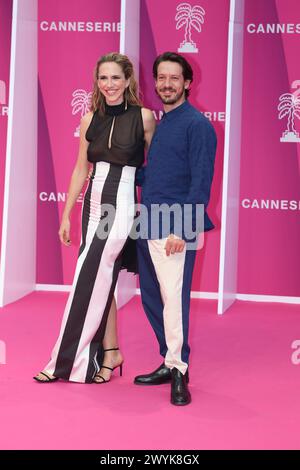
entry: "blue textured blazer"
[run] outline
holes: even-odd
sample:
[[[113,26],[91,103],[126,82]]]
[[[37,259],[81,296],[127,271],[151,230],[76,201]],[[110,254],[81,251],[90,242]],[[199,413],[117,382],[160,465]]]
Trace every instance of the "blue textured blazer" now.
[[[136,183],[142,187],[142,197],[141,201],[148,209],[153,204],[166,204],[171,205],[175,203],[183,204],[203,204],[205,209],[204,216],[204,232],[215,227],[206,212],[210,197],[211,186],[214,172],[214,166],[217,142],[215,130],[207,118],[187,101],[186,101],[176,108],[164,114],[160,123],[156,129],[148,152],[147,165],[137,171]],[[193,219],[197,214],[193,213]]]

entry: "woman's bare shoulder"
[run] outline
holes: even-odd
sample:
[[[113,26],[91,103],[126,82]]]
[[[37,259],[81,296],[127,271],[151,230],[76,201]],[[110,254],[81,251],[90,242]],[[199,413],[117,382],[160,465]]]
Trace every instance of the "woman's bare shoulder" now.
[[[153,114],[151,110],[143,107],[144,108],[141,108],[143,124],[145,130],[150,130],[155,128],[156,122]]]
[[[154,120],[154,116],[151,110],[147,108],[143,107],[142,106],[141,110],[143,118],[144,119],[147,121],[151,121]]]
[[[81,118],[81,122],[80,124],[82,129],[83,129],[87,130],[92,120],[94,113],[91,111],[87,113]]]
[[[81,122],[84,124],[90,124],[91,120],[92,120],[93,116],[94,113],[91,111],[87,113],[81,118]]]

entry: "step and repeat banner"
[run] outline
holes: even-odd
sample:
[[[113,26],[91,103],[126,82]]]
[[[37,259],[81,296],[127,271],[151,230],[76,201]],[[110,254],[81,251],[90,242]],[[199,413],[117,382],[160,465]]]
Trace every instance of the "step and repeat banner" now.
[[[0,219],[1,223],[0,230],[0,246],[1,248],[2,228],[3,205],[4,191],[5,166],[6,150],[7,126],[8,116],[9,79],[10,60],[11,38],[12,12],[12,0],[0,0]]]
[[[243,102],[241,159],[239,259],[238,293],[300,296],[298,260],[300,255],[300,220],[299,148],[300,142],[300,9],[298,0],[246,0],[244,34]],[[79,248],[81,229],[81,196],[73,210],[71,234],[72,247],[62,247],[58,237],[58,230],[72,172],[77,158],[79,141],[78,134],[80,119],[89,109],[95,64],[99,57],[107,52],[119,50],[120,26],[120,0],[39,0],[39,92],[38,193],[37,284],[71,284]],[[141,0],[140,65],[140,85],[145,106],[152,109],[158,122],[162,117],[162,106],[155,93],[152,72],[152,64],[157,55],[168,50],[181,52],[193,66],[195,76],[189,101],[210,119],[217,133],[218,141],[215,174],[208,212],[216,226],[215,230],[206,234],[204,248],[198,253],[192,288],[196,291],[218,292],[222,178],[224,142],[228,25],[230,0],[198,0],[187,2],[176,0]],[[12,0],[0,0],[0,178],[1,182],[0,209],[2,213],[8,102],[9,66]]]
[[[300,149],[300,4],[299,0],[252,0],[246,2],[244,39],[243,114],[241,158],[239,258],[238,292],[250,294],[266,294],[288,296],[300,296],[299,270],[300,248],[300,181],[299,177]]]
[[[224,141],[227,56],[228,28],[230,0],[197,0],[189,2],[181,2],[177,0],[170,0],[163,2],[159,0],[141,0],[141,29],[140,82],[145,105],[154,111],[158,122],[162,114],[162,104],[155,94],[152,73],[152,65],[156,56],[165,51],[173,51],[182,54],[190,63],[194,72],[194,78],[189,99],[190,103],[205,114],[212,123],[216,131],[218,139],[215,173],[208,212],[215,225],[216,229],[206,234],[204,248],[198,252],[193,280],[192,291],[218,292],[218,282],[220,239],[222,176]]]
[[[66,247],[60,243],[58,232],[62,213],[66,199],[71,174],[77,159],[79,140],[79,126],[81,117],[89,110],[93,80],[93,71],[98,58],[107,52],[119,50],[120,26],[120,0],[62,0],[39,0],[38,5],[39,30],[38,37],[39,98],[38,131],[38,193],[37,214],[38,220],[37,243],[37,283],[50,284],[71,284],[73,277],[80,243],[81,225],[81,206],[84,189],[73,210],[71,224],[71,233],[72,247]]]

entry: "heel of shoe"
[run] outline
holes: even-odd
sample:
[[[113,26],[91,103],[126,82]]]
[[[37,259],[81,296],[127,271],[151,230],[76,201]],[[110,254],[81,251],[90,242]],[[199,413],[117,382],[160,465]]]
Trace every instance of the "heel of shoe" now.
[[[119,368],[120,376],[121,378],[123,374],[123,364],[124,363],[120,364]]]

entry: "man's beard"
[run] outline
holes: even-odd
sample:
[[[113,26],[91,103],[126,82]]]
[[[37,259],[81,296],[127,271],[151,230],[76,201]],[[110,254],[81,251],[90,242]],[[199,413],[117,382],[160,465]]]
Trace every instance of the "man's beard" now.
[[[155,91],[156,93],[163,103],[164,104],[171,104],[169,105],[176,104],[182,97],[184,93],[185,95],[185,91],[184,86],[181,91],[177,93],[174,97],[166,97],[168,98],[161,96],[161,93],[164,91],[175,91],[172,89],[170,89],[164,88],[162,91],[158,92],[156,88]]]

